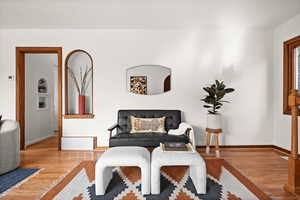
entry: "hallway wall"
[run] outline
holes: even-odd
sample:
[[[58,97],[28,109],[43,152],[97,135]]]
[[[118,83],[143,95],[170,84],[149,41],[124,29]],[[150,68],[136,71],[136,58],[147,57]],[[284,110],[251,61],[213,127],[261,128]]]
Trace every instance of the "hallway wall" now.
[[[53,136],[54,132],[54,109],[53,105],[54,89],[54,79],[53,74],[54,66],[57,65],[57,54],[25,54],[25,89],[26,87],[25,96],[25,144],[28,145],[39,141],[48,137]],[[38,82],[41,78],[45,79],[47,82],[48,91],[47,94],[38,94]],[[47,99],[47,105],[46,109],[38,109],[38,101],[39,97]]]

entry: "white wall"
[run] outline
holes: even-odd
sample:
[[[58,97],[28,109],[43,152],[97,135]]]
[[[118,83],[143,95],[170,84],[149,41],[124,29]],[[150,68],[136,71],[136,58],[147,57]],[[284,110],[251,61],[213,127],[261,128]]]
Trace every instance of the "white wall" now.
[[[54,124],[53,123],[54,120],[52,115],[54,111],[53,106],[54,76],[53,78],[54,65],[57,65],[57,55],[53,54],[25,54],[25,89],[26,87],[25,96],[25,143],[26,145],[34,143],[53,135]],[[48,88],[47,109],[39,110],[38,107],[38,80],[42,78],[46,79]]]
[[[285,23],[277,27],[274,32],[274,68],[273,72],[274,78],[273,82],[274,84],[274,94],[273,98],[274,104],[274,139],[273,144],[290,150],[291,134],[291,129],[290,122],[291,124],[290,116],[286,115],[283,115],[283,42],[292,38],[300,35],[300,14]]]
[[[14,86],[8,87],[9,83],[6,77],[10,74],[15,74],[15,46],[63,46],[63,58],[72,50],[79,48],[86,50],[91,54],[94,60],[94,101],[95,119],[64,119],[63,124],[63,135],[98,135],[98,145],[103,146],[108,145],[108,134],[106,129],[115,122],[118,109],[142,108],[147,109],[179,109],[183,111],[183,119],[195,126],[198,145],[204,143],[203,135],[206,122],[206,112],[203,108],[200,100],[204,94],[202,88],[205,84],[210,83],[216,78],[225,80],[228,85],[235,88],[236,92],[228,96],[232,103],[225,106],[223,111],[225,134],[225,144],[231,145],[256,144],[271,144],[273,135],[272,102],[273,85],[272,80],[272,31],[266,30],[242,30],[234,28],[226,30],[202,30],[198,31],[188,30],[120,30],[116,29],[108,30],[0,30],[0,59],[1,73],[0,86],[4,95],[0,99],[0,108],[6,116],[15,118],[15,90]],[[171,67],[172,73],[172,90],[161,95],[147,96],[130,94],[126,88],[126,69],[130,67],[150,63]]]

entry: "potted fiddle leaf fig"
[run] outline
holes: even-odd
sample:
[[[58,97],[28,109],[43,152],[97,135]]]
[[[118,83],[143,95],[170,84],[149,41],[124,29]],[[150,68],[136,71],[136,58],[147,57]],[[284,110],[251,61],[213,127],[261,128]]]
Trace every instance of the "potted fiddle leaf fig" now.
[[[221,129],[222,127],[221,120],[221,116],[220,112],[219,112],[223,105],[223,103],[230,103],[230,102],[223,99],[226,94],[234,92],[234,88],[226,88],[226,86],[223,81],[215,80],[215,83],[212,84],[208,87],[204,87],[203,90],[208,93],[207,94],[201,101],[205,102],[204,106],[202,106],[208,110],[207,119],[207,128],[214,129]]]

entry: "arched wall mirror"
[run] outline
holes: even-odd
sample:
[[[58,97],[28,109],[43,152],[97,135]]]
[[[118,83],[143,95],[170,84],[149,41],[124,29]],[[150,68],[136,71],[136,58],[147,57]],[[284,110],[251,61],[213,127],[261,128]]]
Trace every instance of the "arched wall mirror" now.
[[[141,65],[139,66],[131,67],[127,69],[126,74],[126,83],[128,91],[135,94],[146,95],[154,95],[161,94],[167,92],[171,90],[171,70],[170,68],[158,65]]]
[[[65,87],[65,118],[94,118],[93,109],[93,59],[89,53],[81,49],[77,49],[69,53],[66,58],[65,63],[65,82],[66,80]]]

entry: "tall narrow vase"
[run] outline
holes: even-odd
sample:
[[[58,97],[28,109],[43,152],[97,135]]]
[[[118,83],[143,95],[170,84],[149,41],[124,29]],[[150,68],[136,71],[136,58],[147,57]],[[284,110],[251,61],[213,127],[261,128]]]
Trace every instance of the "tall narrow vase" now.
[[[81,115],[85,114],[85,96],[83,95],[79,95],[79,100],[78,98],[79,104],[78,103],[79,106],[79,114]]]

